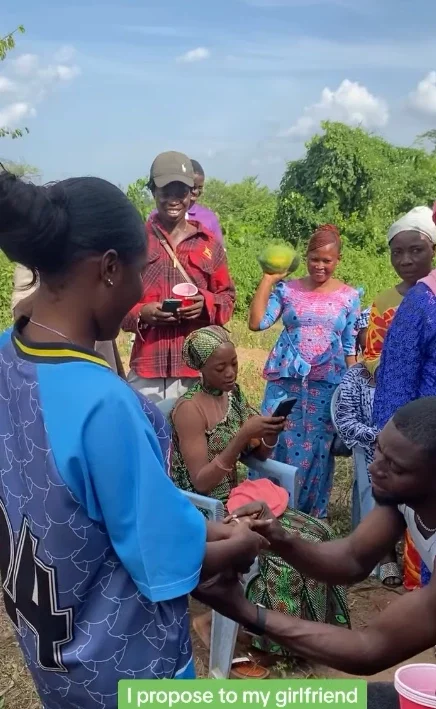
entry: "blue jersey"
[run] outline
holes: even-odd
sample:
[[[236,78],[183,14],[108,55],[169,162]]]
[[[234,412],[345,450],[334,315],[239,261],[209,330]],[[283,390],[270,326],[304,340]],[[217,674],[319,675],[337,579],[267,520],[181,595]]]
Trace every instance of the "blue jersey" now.
[[[68,345],[28,343],[16,330],[0,334],[0,571],[6,610],[17,631],[19,642],[45,709],[116,709],[119,679],[184,678],[193,676],[187,595],[197,585],[205,551],[206,529],[204,518],[173,484],[168,474],[170,439],[165,420],[156,408],[113,373],[99,354]]]

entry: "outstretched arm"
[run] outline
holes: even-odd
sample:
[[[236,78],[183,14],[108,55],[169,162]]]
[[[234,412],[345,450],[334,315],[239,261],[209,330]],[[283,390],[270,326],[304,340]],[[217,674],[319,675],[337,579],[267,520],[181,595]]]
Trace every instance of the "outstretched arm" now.
[[[273,519],[267,527],[259,520],[259,531],[267,537],[273,550],[298,571],[307,576],[330,585],[349,585],[363,580],[368,577],[375,566],[395,545],[405,531],[404,518],[397,509],[385,506],[375,508],[361,523],[352,534],[345,538],[321,543],[315,543],[305,540],[286,531],[274,517],[270,511],[263,517]],[[239,518],[253,514],[253,504],[234,512]],[[254,522],[253,529],[258,528]],[[254,503],[261,506],[263,503]]]
[[[283,309],[283,304],[281,296],[281,289],[277,287],[278,283],[286,276],[283,274],[278,274],[272,275],[268,274],[264,274],[254,295],[250,306],[249,315],[249,329],[253,331],[265,330],[272,326],[281,316]]]
[[[362,630],[352,630],[330,625],[302,620],[272,611],[267,611],[265,634],[300,657],[329,666],[337,670],[358,675],[372,675],[403,662],[435,645],[436,641],[436,581],[433,575],[433,580],[425,588],[403,596],[393,602]],[[244,607],[239,620],[242,624],[256,623],[256,609],[249,604],[242,603]]]

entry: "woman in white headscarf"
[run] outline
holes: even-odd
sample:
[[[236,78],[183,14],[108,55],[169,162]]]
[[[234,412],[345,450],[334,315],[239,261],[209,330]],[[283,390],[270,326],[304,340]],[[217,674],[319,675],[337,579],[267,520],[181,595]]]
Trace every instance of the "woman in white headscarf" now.
[[[379,365],[384,340],[388,329],[399,306],[407,292],[422,278],[426,277],[431,272],[436,240],[436,227],[432,218],[432,210],[424,206],[420,206],[413,209],[390,227],[388,234],[388,244],[390,249],[392,266],[401,280],[397,285],[379,294],[372,305],[367,334],[366,349],[364,354],[365,364],[371,374],[375,375]]]
[[[381,430],[397,409],[410,400],[408,396],[400,402],[393,393],[391,384],[386,373],[381,379],[379,375],[386,368],[386,358],[389,371],[394,367],[394,378],[398,383],[407,369],[405,359],[398,349],[393,353],[391,345],[385,359],[385,348],[389,338],[388,331],[405,297],[414,287],[417,282],[428,276],[431,271],[436,241],[436,231],[431,208],[421,206],[413,209],[392,225],[388,233],[388,243],[390,248],[392,265],[401,279],[400,283],[377,296],[371,310],[364,356],[366,369],[375,377],[377,385],[374,397],[374,421],[375,430]],[[410,539],[406,535],[403,582],[406,589],[411,590],[421,585],[421,574],[420,561]],[[391,559],[387,559],[380,565],[380,578],[386,586],[401,584],[401,575],[394,554]],[[414,328],[411,321],[402,324],[409,331]],[[383,368],[379,370],[381,358],[383,362]],[[405,336],[404,343],[409,341]],[[408,386],[404,392],[409,390]]]

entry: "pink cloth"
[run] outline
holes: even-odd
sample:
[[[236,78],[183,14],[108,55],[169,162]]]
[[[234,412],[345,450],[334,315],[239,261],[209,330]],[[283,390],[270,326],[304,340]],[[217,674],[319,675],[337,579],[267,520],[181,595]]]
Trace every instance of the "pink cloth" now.
[[[433,269],[428,276],[424,278],[419,281],[420,283],[424,283],[430,289],[435,296],[436,294],[436,269]]]
[[[237,509],[253,502],[265,502],[275,517],[279,517],[284,513],[288,506],[289,500],[289,493],[283,488],[276,485],[267,479],[261,479],[257,480],[246,480],[231,491],[227,504],[227,510],[232,515]]]

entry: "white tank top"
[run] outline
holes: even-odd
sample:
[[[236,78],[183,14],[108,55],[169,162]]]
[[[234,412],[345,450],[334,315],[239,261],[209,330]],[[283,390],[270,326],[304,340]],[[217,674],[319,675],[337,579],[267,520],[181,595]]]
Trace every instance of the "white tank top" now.
[[[415,520],[415,512],[410,508],[404,505],[397,507],[403,515],[407,525],[410,535],[418,553],[432,574],[435,562],[436,554],[436,533],[435,533],[427,539],[424,538],[418,529]]]

